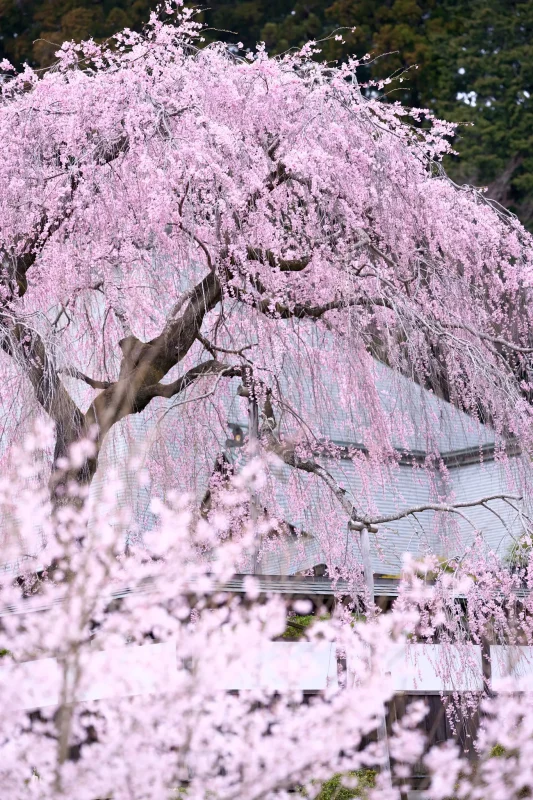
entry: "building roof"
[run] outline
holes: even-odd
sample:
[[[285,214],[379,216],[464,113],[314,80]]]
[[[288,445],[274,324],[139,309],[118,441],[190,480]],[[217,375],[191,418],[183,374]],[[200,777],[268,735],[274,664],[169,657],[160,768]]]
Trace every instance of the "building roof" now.
[[[444,499],[467,501],[504,492],[521,493],[530,479],[530,463],[512,446],[505,451],[492,430],[376,362],[372,401],[349,404],[334,377],[316,373],[313,378],[327,388],[328,407],[314,401],[314,387],[300,375],[288,369],[284,387],[313,428],[317,441],[327,437],[342,448],[341,458],[320,458],[325,466],[361,510],[382,515]],[[247,429],[246,402],[237,396],[237,381],[230,381],[223,404],[203,418],[191,411],[194,403],[158,419],[154,411],[132,416],[115,426],[106,441],[92,491],[96,497],[106,482],[109,469],[118,469],[124,485],[119,502],[132,507],[137,531],[148,536],[156,520],[149,507],[150,494],[164,494],[167,488],[204,494],[216,454],[224,449],[232,458],[242,457],[242,450],[227,447],[232,425]],[[261,542],[258,565],[263,575],[293,575],[325,562],[345,574],[360,560],[358,534],[348,531],[346,515],[330,492],[316,478],[281,465],[270,469],[267,488],[260,500],[273,516],[293,525],[293,535],[284,540],[266,538]],[[430,553],[446,558],[461,554],[479,531],[488,547],[504,558],[513,539],[523,532],[518,512],[500,500],[487,506],[469,509],[465,516],[437,514],[429,510],[379,527],[371,542],[374,573],[398,575],[404,551],[419,555]],[[140,486],[128,464],[129,456],[142,454],[142,449],[156,453],[153,460],[159,468],[152,473],[152,485]],[[376,455],[372,425],[386,425],[397,457],[384,466]],[[35,541],[23,543],[34,564],[41,545],[37,535]],[[187,438],[186,422],[196,434],[202,425],[202,447]],[[2,569],[17,571],[24,561],[16,556]],[[291,426],[282,418],[281,427],[291,436]]]

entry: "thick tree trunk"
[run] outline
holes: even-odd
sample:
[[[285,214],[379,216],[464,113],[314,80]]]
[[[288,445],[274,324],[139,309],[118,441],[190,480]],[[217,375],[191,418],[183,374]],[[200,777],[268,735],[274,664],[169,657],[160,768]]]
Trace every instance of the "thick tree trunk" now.
[[[81,443],[87,438],[82,429],[76,437],[65,437],[62,432],[57,435],[54,453],[54,461],[49,483],[49,487],[54,508],[70,504],[80,507],[83,499],[91,484],[98,466],[98,446],[96,445],[94,454],[83,458],[81,464],[73,459],[71,447]]]

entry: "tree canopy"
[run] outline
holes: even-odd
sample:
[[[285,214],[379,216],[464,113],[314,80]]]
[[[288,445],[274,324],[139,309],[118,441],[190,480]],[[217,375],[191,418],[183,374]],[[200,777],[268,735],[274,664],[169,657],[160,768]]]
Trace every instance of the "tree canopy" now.
[[[346,524],[375,525],[397,518],[377,513],[370,497],[351,498],[317,457],[342,455],[326,420],[342,411],[349,442],[363,441],[369,454],[348,453],[363,483],[399,465],[398,441],[409,451],[406,420],[400,407],[391,413],[376,403],[376,359],[407,380],[399,395],[416,382],[478,420],[490,422],[503,452],[516,439],[525,453],[531,449],[531,239],[522,226],[472,188],[458,188],[445,176],[440,163],[454,129],[425,112],[412,112],[361,93],[354,59],[334,69],[311,60],[312,48],[274,60],[261,47],[254,56],[239,57],[220,44],[198,49],[155,18],[144,34],[121,33],[113,46],[63,44],[57,69],[38,74],[28,69],[3,83],[0,123],[4,152],[0,206],[3,279],[2,342],[3,446],[17,439],[22,421],[41,408],[55,424],[54,462],[61,464],[81,439],[95,437],[96,453],[81,460],[74,479],[90,484],[109,432],[135,415],[151,411],[173,423],[167,433],[179,455],[179,482],[189,490],[200,459],[212,462],[226,434],[227,407],[239,383],[241,396],[259,403],[258,437],[264,453],[323,484],[333,495]],[[338,514],[322,509],[323,529],[339,529]],[[436,453],[433,420],[424,423],[430,451]],[[182,14],[192,36],[199,33],[188,12]],[[53,487],[56,499],[69,488],[63,479]]]
[[[533,239],[517,219],[476,189],[451,182],[441,165],[454,131],[450,124],[362,91],[357,58],[332,66],[313,59],[313,45],[279,58],[218,43],[199,48],[202,31],[179,2],[165,23],[154,16],[141,34],[126,29],[110,43],[63,44],[54,70],[9,69],[0,86],[0,268],[1,552],[28,553],[29,531],[41,536],[40,567],[0,585],[6,671],[0,671],[2,786],[7,797],[151,798],[171,796],[288,800],[299,787],[313,797],[334,773],[351,789],[361,767],[381,767],[376,797],[391,798],[391,777],[403,790],[425,748],[419,704],[394,725],[389,746],[396,770],[385,770],[383,753],[365,738],[382,728],[383,708],[394,692],[386,659],[392,646],[407,639],[458,644],[461,672],[472,666],[468,646],[490,634],[500,643],[531,642],[531,563],[514,574],[483,546],[479,529],[454,562],[442,568],[434,551],[419,563],[406,556],[397,606],[391,615],[377,615],[367,581],[367,621],[355,620],[348,605],[339,604],[331,620],[317,620],[306,635],[331,656],[335,641],[350,667],[343,692],[329,684],[309,703],[297,683],[260,685],[238,695],[225,690],[241,669],[258,671],[255,654],[285,632],[288,610],[306,614],[310,605],[262,598],[257,577],[243,577],[243,603],[226,586],[265,535],[273,547],[288,532],[276,495],[280,482],[292,509],[311,499],[315,530],[323,532],[331,578],[344,580],[352,609],[362,596],[361,566],[349,546],[380,526],[428,513],[454,518],[497,500],[506,503],[531,538]],[[480,764],[469,770],[457,748],[431,749],[432,797],[520,796],[531,788],[531,699],[503,694],[482,706],[491,715],[477,746]],[[443,407],[492,435],[507,482],[503,489],[465,501],[435,482],[429,502],[411,507],[402,494],[389,514],[379,510],[372,490],[378,485],[390,492],[401,460],[409,460],[412,483],[423,473],[446,472],[437,439],[446,416]],[[117,431],[127,436],[140,418],[146,440],[154,429],[143,471],[126,448],[112,462],[136,472],[139,492],[154,475],[157,495],[149,505],[158,522],[135,541],[124,541],[133,513],[116,502],[120,486],[116,471],[106,471],[99,495],[90,491],[107,447]],[[142,693],[131,689],[139,677],[98,651],[149,640],[168,646],[171,679]],[[231,402],[241,402],[249,414],[247,461],[236,475],[221,455]],[[48,711],[26,697],[28,660],[52,671]],[[342,458],[356,470],[361,490],[348,492],[335,471]],[[514,481],[508,455],[522,452],[526,481]],[[414,421],[405,411],[414,392],[426,402]],[[378,379],[386,370],[390,405],[380,404]],[[346,442],[338,442],[331,422],[341,415]],[[296,476],[319,489],[301,499]],[[110,698],[106,684],[118,674],[120,693]],[[494,765],[496,744],[513,754]],[[478,465],[484,458],[482,435],[476,439]],[[426,443],[422,462],[415,451],[420,436]],[[483,679],[481,645],[473,659]]]
[[[530,3],[474,0],[384,0],[378,3],[349,0],[319,0],[262,2],[258,0],[216,0],[198,17],[210,27],[204,34],[207,42],[221,38],[253,49],[262,40],[273,55],[304,44],[311,39],[324,39],[342,27],[343,43],[333,38],[321,44],[322,58],[335,59],[372,53],[375,60],[366,75],[379,79],[407,69],[402,83],[385,87],[385,96],[412,105],[430,109],[440,117],[461,123],[454,145],[461,157],[447,160],[447,168],[456,181],[489,187],[489,195],[517,213],[525,225],[531,225],[532,169],[530,158],[531,104],[533,63],[531,56],[532,12]],[[2,32],[0,54],[19,64],[26,60],[35,67],[53,63],[55,50],[64,40],[94,37],[99,42],[126,26],[139,31],[155,4],[145,0],[87,3],[76,0],[56,0],[52,2],[1,0]]]

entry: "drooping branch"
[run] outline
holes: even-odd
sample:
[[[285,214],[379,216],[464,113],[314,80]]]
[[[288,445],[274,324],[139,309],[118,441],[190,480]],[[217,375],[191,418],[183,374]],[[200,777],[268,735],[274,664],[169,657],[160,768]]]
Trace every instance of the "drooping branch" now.
[[[13,315],[8,321],[4,320],[1,345],[2,349],[21,364],[33,387],[37,401],[56,424],[62,424],[65,418],[70,417],[74,421],[77,417],[79,422],[81,413],[59,379],[58,373],[46,350],[44,343],[38,332],[30,328],[20,321],[13,323]]]
[[[54,465],[58,459],[67,455],[70,445],[88,435],[85,416],[74,401],[60,380],[58,372],[47,352],[40,334],[20,321],[13,324],[13,314],[7,319],[3,320],[3,334],[1,343],[2,349],[16,361],[20,363],[32,386],[36,400],[55,424],[55,432]],[[94,459],[90,459],[70,476],[82,483],[89,481],[94,473],[95,466]],[[60,483],[66,479],[65,473],[61,476],[54,470],[51,480],[51,489],[55,494]]]
[[[60,174],[68,183],[68,191],[60,204],[60,211],[51,218],[47,210],[43,211],[34,231],[22,245],[18,241],[13,253],[0,251],[0,265],[6,268],[11,263],[12,269],[7,271],[2,283],[7,291],[1,299],[4,306],[16,296],[21,297],[26,293],[28,286],[27,274],[46,245],[51,239],[71,217],[74,209],[74,197],[79,184],[79,177],[68,168],[63,170]],[[128,151],[129,147],[128,136],[124,135],[112,142],[99,142],[90,156],[97,164],[106,165],[117,159],[119,155]],[[79,174],[83,173],[83,164],[78,163]]]
[[[221,293],[217,277],[211,273],[188,293],[182,314],[177,319],[175,307],[161,334],[152,341],[144,343],[131,334],[119,343],[123,354],[119,378],[116,382],[95,380],[73,366],[57,370],[46,350],[42,336],[17,320],[11,312],[4,319],[3,350],[20,362],[32,385],[37,400],[56,425],[55,459],[67,455],[70,445],[87,435],[96,424],[98,450],[111,426],[130,413],[140,413],[154,397],[171,398],[183,391],[200,377],[210,374],[232,377],[240,374],[239,368],[222,364],[215,359],[198,365],[170,384],[162,384],[159,379],[168,373],[187,353],[194,342],[206,313],[218,303]],[[59,377],[60,371],[100,391],[85,415],[75,404]],[[97,453],[80,478],[83,483],[91,480],[97,466]]]
[[[494,336],[475,329],[472,326],[462,322],[446,322],[441,324],[443,328],[458,329],[466,331],[477,338],[490,343],[494,345],[502,347],[507,350],[526,355],[533,354],[533,347],[523,347],[507,339],[498,336]]]
[[[271,402],[271,393],[267,391],[267,400],[263,410],[260,434],[263,447],[278,457],[288,466],[315,475],[326,484],[347,515],[351,528],[355,530],[367,529],[372,532],[377,532],[377,526],[393,522],[428,511],[461,514],[462,509],[482,506],[492,512],[488,503],[499,500],[512,505],[523,500],[522,495],[502,493],[480,497],[474,500],[454,503],[426,503],[400,510],[391,514],[374,516],[361,513],[346,491],[323,465],[313,458],[298,456],[297,447],[293,442],[280,440],[275,433],[276,423]]]
[[[496,382],[501,384],[510,379],[517,398],[521,396],[531,403],[533,399],[530,387],[530,365],[527,358],[533,353],[530,333],[526,338],[526,344],[513,340],[512,334],[506,336],[480,329],[481,325],[474,325],[448,314],[452,319],[433,314],[429,304],[424,311],[416,297],[411,297],[409,291],[399,293],[397,284],[376,269],[371,276],[382,285],[384,292],[384,305],[393,310],[403,329],[407,332],[411,328],[418,333],[424,331],[431,356],[431,374],[413,370],[409,361],[405,360],[403,366],[389,363],[387,348],[378,336],[374,337],[369,348],[373,356],[403,372],[407,377],[436,393],[440,398],[457,405],[457,399],[451,385],[444,351],[439,342],[444,341],[462,354],[469,353],[473,363],[492,371]],[[376,262],[378,258],[389,267],[392,274],[406,286],[415,278],[403,280],[401,266],[365,233],[361,231],[359,246],[365,246]],[[478,398],[474,410],[484,422],[490,423],[493,415],[482,398]],[[516,306],[523,309],[522,319],[527,317],[525,310],[529,304],[526,287],[520,289],[520,300],[510,305],[516,313]],[[487,359],[487,353],[499,360],[499,370],[494,369]],[[430,289],[428,281],[419,271],[416,279],[422,281],[426,292]],[[455,331],[462,331],[471,335],[472,341],[457,337]],[[424,261],[424,268],[435,268],[427,257]],[[495,324],[498,329],[501,325],[502,319],[501,314]],[[514,323],[514,329],[519,329],[521,325],[520,319]],[[471,412],[472,408],[460,406],[462,411]]]
[[[34,329],[29,327],[16,316],[12,306],[15,300],[24,296],[28,289],[28,274],[45,247],[71,217],[74,211],[74,202],[83,165],[77,162],[78,172],[71,170],[72,164],[68,158],[60,162],[64,169],[59,176],[65,179],[68,188],[59,204],[59,210],[52,216],[44,208],[34,230],[23,243],[16,241],[12,252],[0,251],[0,265],[4,268],[1,279],[3,316],[0,320],[3,330],[1,348],[19,363],[32,384],[36,399],[55,424],[56,430],[55,458],[66,455],[71,444],[87,434],[86,419],[59,378],[59,372],[46,348],[42,336]],[[123,137],[110,144],[99,143],[89,157],[99,164],[109,164],[128,149],[128,139]],[[111,383],[94,380],[74,368],[63,371],[97,389],[108,389]]]
[[[519,502],[523,499],[521,495],[499,493],[501,494],[488,495],[471,501],[446,504],[440,503],[429,503],[411,507],[392,514],[374,517],[363,516],[357,519],[364,525],[378,525],[392,522],[427,511],[431,511],[443,513],[457,513],[462,509],[480,506],[484,506],[489,510],[491,510],[487,504],[492,501],[500,500],[508,503]]]

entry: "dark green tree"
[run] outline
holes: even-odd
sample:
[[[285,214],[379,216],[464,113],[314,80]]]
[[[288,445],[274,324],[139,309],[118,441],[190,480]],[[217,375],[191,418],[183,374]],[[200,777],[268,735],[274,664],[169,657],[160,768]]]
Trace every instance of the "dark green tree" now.
[[[533,2],[510,0],[334,0],[297,0],[286,17],[264,24],[261,37],[274,52],[282,52],[289,47],[303,44],[307,39],[324,37],[343,26],[343,43],[331,38],[321,46],[327,59],[342,59],[349,53],[372,55],[371,76],[380,79],[395,74],[403,78],[384,88],[388,98],[430,109],[440,116],[461,123],[454,145],[461,156],[447,160],[448,171],[459,182],[488,186],[488,195],[512,210],[529,226],[533,226]]]
[[[150,11],[157,4],[151,0],[95,0],[0,0],[0,58],[7,58],[18,65],[26,62],[35,67],[49,66],[54,60],[54,53],[62,42],[69,39],[81,40],[92,37],[98,40],[105,39],[127,26],[138,30],[148,18]]]
[[[447,94],[439,95],[436,110],[449,119],[472,121],[474,126],[461,130],[457,148],[461,155],[451,170],[459,180],[488,186],[489,195],[517,213],[524,223],[531,228],[533,220],[533,3],[513,0],[474,0],[469,3],[470,13],[465,19],[461,33],[449,43],[454,82]]]

